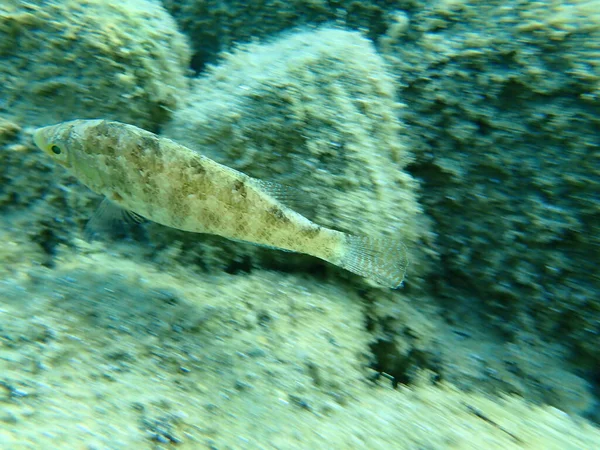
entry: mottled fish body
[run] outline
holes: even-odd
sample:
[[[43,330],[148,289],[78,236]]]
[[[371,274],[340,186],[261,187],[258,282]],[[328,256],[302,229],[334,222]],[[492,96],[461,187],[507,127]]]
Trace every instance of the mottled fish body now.
[[[37,146],[66,168],[85,185],[126,210],[163,225],[191,232],[216,234],[225,237],[312,255],[393,288],[401,286],[407,264],[406,247],[400,242],[351,235],[317,225],[284,204],[280,199],[285,190],[276,184],[255,179],[243,173],[218,163],[182,145],[131,125],[103,120],[76,120],[38,129],[33,137]]]

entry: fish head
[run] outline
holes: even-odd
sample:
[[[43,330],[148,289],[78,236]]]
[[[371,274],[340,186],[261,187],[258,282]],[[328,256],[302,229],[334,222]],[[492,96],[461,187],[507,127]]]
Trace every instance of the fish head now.
[[[37,129],[34,133],[33,138],[35,143],[41,150],[52,158],[56,162],[67,168],[70,168],[71,162],[69,143],[70,140],[71,128],[62,124],[58,124]]]
[[[88,120],[78,119],[71,121],[65,122],[40,128],[34,131],[33,139],[36,145],[53,160],[64,167],[84,184],[96,192],[102,193],[111,182],[111,175],[106,173],[106,163],[107,157],[104,153],[107,147],[97,138],[100,134],[97,129],[98,125],[105,123],[105,120]]]

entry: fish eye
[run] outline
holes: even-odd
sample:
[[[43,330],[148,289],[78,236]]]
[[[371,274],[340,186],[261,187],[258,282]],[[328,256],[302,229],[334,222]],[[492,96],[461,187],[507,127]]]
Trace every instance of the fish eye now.
[[[60,147],[56,145],[52,145],[50,148],[51,151],[56,155],[57,155],[61,154],[61,150]]]

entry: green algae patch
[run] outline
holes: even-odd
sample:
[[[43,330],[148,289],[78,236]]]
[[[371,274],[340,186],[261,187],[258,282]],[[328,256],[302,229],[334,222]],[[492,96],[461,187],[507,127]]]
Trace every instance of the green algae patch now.
[[[108,253],[100,244],[90,245],[77,241],[78,253],[59,247],[55,270],[34,267],[5,278],[0,288],[3,303],[0,315],[2,357],[0,361],[0,444],[11,449],[26,439],[34,446],[102,446],[114,448],[149,448],[177,443],[177,448],[228,447],[294,449],[326,445],[338,448],[408,448],[591,448],[600,438],[600,432],[586,422],[547,407],[535,407],[516,397],[485,398],[476,394],[466,394],[445,383],[431,384],[425,371],[415,378],[412,388],[400,386],[396,390],[367,381],[368,334],[363,326],[361,298],[334,285],[303,282],[296,276],[257,271],[248,277],[199,275],[182,268],[165,273],[158,267],[146,263],[135,253],[128,259]]]
[[[436,274],[440,297],[453,321],[461,322],[473,311],[484,326],[497,329],[507,341],[520,341],[529,334],[565,347],[564,358],[588,373],[593,384],[600,359],[600,317],[598,263],[599,230],[598,225],[600,176],[598,161],[600,113],[600,3],[596,1],[501,2],[435,1],[413,11],[398,11],[388,32],[378,43],[397,77],[400,99],[407,104],[402,115],[416,160],[410,172],[423,182],[422,205],[434,221],[443,265]],[[593,410],[581,411],[598,416]]]
[[[0,114],[9,115],[20,123],[43,125],[73,118],[108,117],[155,129],[168,115],[168,111],[176,106],[186,82],[185,76],[189,59],[189,52],[185,38],[179,33],[173,19],[155,2],[140,0],[130,0],[119,2],[61,0],[37,5],[32,2],[4,2],[0,9],[0,98]]]
[[[391,2],[383,2],[376,0],[338,0],[334,2],[318,0],[298,0],[292,1],[266,0],[258,2],[250,2],[242,0],[230,0],[219,2],[203,0],[163,0],[162,4],[173,16],[183,31],[189,36],[194,53],[192,65],[195,70],[200,71],[208,64],[214,63],[221,52],[228,51],[238,44],[251,42],[257,39],[269,39],[281,32],[302,26],[315,26],[334,23],[349,29],[363,30],[372,40],[386,30],[389,11],[398,6]]]

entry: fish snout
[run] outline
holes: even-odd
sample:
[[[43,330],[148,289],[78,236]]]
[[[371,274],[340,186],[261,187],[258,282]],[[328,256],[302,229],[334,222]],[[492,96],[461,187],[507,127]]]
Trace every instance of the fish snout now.
[[[40,150],[47,151],[48,141],[48,128],[50,127],[44,127],[38,129],[34,131],[33,139],[36,146],[40,148]]]

